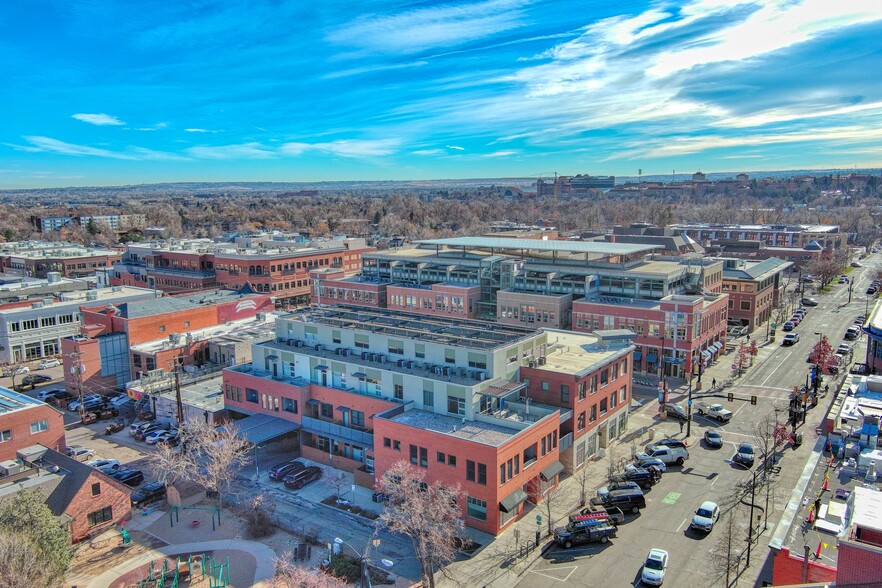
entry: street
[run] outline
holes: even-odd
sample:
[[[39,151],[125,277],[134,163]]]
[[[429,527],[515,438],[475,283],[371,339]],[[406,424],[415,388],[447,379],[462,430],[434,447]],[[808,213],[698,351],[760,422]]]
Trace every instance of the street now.
[[[806,361],[820,333],[826,335],[834,350],[842,342],[843,334],[857,316],[865,313],[865,291],[880,265],[879,254],[862,261],[866,267],[852,271],[848,276],[854,280],[852,302],[848,305],[848,284],[836,285],[832,292],[816,296],[820,305],[809,309],[806,319],[793,331],[800,334],[800,340],[794,346],[782,347],[783,334],[779,329],[776,342],[765,343],[763,328],[754,334],[760,347],[755,366],[731,387],[721,391],[723,397],[706,400],[721,405],[733,412],[733,420],[724,424],[695,415],[689,445],[690,458],[682,468],[669,467],[659,483],[646,494],[647,507],[636,517],[619,526],[618,536],[605,545],[590,544],[568,550],[554,545],[525,573],[518,585],[523,588],[547,588],[549,583],[588,587],[639,585],[642,565],[651,547],[669,551],[670,563],[664,583],[671,586],[721,586],[720,573],[714,569],[713,550],[725,530],[718,525],[707,537],[687,530],[694,511],[703,501],[710,500],[722,504],[738,482],[746,479],[752,474],[731,462],[736,446],[743,441],[753,442],[755,422],[777,408],[786,408],[793,387],[804,385],[811,366]],[[740,580],[752,586],[767,555],[767,541],[790,495],[789,479],[798,476],[805,465],[804,460],[787,459],[789,452],[785,449],[781,462],[780,486],[771,496],[771,514],[768,527],[754,549],[751,568]],[[658,422],[657,403],[649,400],[639,412],[638,416],[653,420],[657,432],[680,438],[675,424]],[[710,449],[698,442],[709,427],[723,435],[723,449]],[[854,361],[863,362],[866,354],[864,337],[854,343]],[[746,515],[743,521],[737,521],[742,547],[748,522]],[[735,354],[731,351],[719,361],[727,365],[732,363]],[[685,394],[669,399],[686,407]],[[817,432],[799,429],[813,443]],[[834,376],[825,376],[824,381],[834,387]],[[736,399],[729,403],[724,396],[731,391]],[[757,406],[750,405],[749,396],[757,396]],[[817,410],[824,410],[828,402],[822,401]],[[763,504],[766,497],[757,497],[756,503]],[[627,448],[617,450],[624,455]]]

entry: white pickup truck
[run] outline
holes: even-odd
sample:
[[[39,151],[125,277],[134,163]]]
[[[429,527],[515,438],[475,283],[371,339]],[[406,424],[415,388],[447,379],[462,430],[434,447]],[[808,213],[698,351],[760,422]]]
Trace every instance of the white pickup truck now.
[[[722,422],[726,422],[730,420],[732,416],[732,412],[726,409],[720,404],[711,404],[699,403],[697,406],[697,410],[698,414],[710,417]]]
[[[651,446],[646,452],[640,452],[636,454],[635,459],[639,462],[646,459],[658,459],[667,464],[683,465],[684,461],[690,457],[686,448],[678,447],[659,446]]]

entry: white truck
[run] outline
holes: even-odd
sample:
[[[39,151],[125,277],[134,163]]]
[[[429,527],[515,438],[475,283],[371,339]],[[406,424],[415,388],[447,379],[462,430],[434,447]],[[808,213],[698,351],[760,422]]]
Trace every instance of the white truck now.
[[[666,464],[670,464],[683,465],[684,461],[689,458],[689,454],[687,450],[681,447],[671,447],[658,445],[650,447],[646,452],[638,452],[635,458],[638,462],[647,459],[656,459],[660,460]]]
[[[728,422],[732,416],[732,412],[726,409],[720,404],[713,404],[699,403],[697,406],[697,410],[698,414],[713,418],[721,422]]]

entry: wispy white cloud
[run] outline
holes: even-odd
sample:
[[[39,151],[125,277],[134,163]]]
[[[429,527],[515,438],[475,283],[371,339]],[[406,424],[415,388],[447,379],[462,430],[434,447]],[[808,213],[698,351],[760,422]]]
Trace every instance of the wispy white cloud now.
[[[399,144],[397,139],[382,139],[380,140],[338,140],[329,142],[315,143],[291,142],[281,145],[279,152],[285,155],[297,156],[310,151],[315,151],[348,158],[365,158],[392,155]]]
[[[190,133],[216,133],[219,131],[200,128],[194,128],[190,127],[192,128],[185,128],[184,131]]]
[[[423,149],[417,150],[410,152],[414,155],[425,156],[431,156],[442,155],[447,154],[445,150],[437,148],[432,149]]]
[[[160,122],[150,127],[143,127],[135,128],[135,130],[145,132],[150,132],[160,130],[168,127],[168,123],[164,122]]]
[[[106,158],[130,160],[138,159],[135,156],[123,153],[114,152],[106,149],[74,144],[43,136],[27,136],[22,137],[32,145],[23,148],[23,150],[34,152],[52,152],[66,155],[79,156],[93,156]]]
[[[102,113],[98,114],[77,113],[72,115],[72,118],[91,124],[101,126],[123,126],[125,123],[115,116]]]
[[[495,158],[510,157],[519,155],[519,151],[513,150],[501,150],[493,152],[484,154],[483,153],[483,157],[490,158]]]
[[[467,42],[488,37],[520,26],[526,0],[486,0],[479,2],[457,2],[409,9],[390,14],[372,14],[360,16],[348,23],[336,27],[325,36],[333,44],[354,48],[357,53],[392,54],[411,54],[434,48],[452,47]]]
[[[447,150],[448,149],[460,151],[464,151],[465,149],[466,148],[456,145],[446,145]]]
[[[325,79],[334,79],[383,71],[417,68],[427,65],[428,61],[421,60],[407,63],[395,64],[382,64],[366,66],[335,71],[327,73],[322,76]]]
[[[196,146],[188,148],[186,151],[192,157],[200,159],[217,159],[221,160],[236,159],[270,159],[278,156],[274,151],[257,142],[249,142],[249,143],[214,146]]]

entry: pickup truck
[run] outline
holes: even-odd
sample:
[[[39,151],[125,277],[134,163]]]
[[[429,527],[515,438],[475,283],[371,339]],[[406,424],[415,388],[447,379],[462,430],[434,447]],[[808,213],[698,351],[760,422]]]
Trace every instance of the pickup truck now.
[[[568,549],[574,545],[579,543],[594,542],[607,543],[611,537],[615,537],[617,532],[616,526],[608,523],[580,516],[577,517],[565,527],[556,528],[554,532],[554,538],[557,544],[562,546]]]
[[[578,516],[583,516],[592,515],[602,520],[607,520],[616,525],[623,523],[625,520],[625,513],[621,508],[613,506],[605,507],[597,505],[592,505],[582,509],[578,515],[570,515],[570,523]]]
[[[697,411],[699,415],[704,415],[722,422],[726,422],[730,420],[732,416],[732,412],[726,409],[720,404],[709,404],[701,403],[697,405]]]
[[[678,447],[656,446],[651,446],[647,452],[638,452],[635,459],[639,462],[645,459],[655,458],[660,460],[667,465],[674,464],[682,466],[685,460],[689,458],[689,454],[686,449]]]

